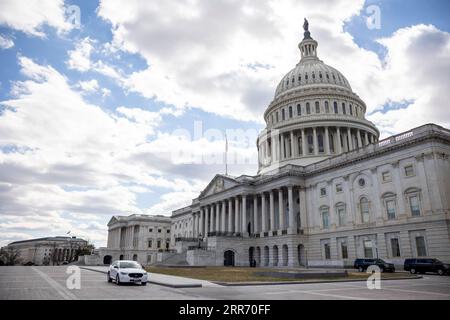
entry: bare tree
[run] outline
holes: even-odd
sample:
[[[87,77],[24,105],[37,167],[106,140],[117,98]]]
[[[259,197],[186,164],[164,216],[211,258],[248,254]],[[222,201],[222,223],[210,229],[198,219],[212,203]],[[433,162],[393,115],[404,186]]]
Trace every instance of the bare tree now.
[[[0,251],[0,258],[4,263],[4,264],[8,266],[12,266],[18,264],[20,264],[21,260],[20,256],[20,252],[18,249],[12,248],[1,248]]]

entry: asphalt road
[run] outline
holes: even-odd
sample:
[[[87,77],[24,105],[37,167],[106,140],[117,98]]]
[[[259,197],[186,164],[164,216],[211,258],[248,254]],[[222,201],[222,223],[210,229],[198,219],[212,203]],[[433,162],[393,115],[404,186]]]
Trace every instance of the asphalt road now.
[[[55,300],[105,300],[150,300],[154,299],[163,300],[215,299],[236,300],[306,300],[330,299],[375,300],[379,299],[384,300],[400,299],[404,300],[415,299],[450,300],[450,276],[425,275],[423,279],[388,281],[382,281],[380,290],[368,290],[365,282],[306,284],[265,286],[225,287],[212,287],[176,289],[150,284],[144,287],[136,285],[117,286],[113,283],[108,283],[105,276],[100,273],[81,269],[81,288],[72,290],[68,289],[66,282],[69,276],[66,272],[66,267],[18,267],[0,267],[0,299]]]

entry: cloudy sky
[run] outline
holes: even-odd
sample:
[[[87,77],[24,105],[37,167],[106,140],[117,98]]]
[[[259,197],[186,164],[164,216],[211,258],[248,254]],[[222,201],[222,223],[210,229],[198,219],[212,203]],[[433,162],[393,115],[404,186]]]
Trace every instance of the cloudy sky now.
[[[343,72],[368,107],[367,118],[378,126],[384,137],[430,122],[450,128],[450,25],[447,15],[450,10],[449,1],[405,1],[291,0],[149,0],[70,0],[0,0],[0,246],[9,242],[34,237],[70,234],[90,239],[98,246],[106,245],[106,224],[112,215],[147,214],[170,215],[172,210],[189,204],[216,173],[224,173],[223,157],[225,131],[229,138],[230,175],[256,174],[256,135],[263,127],[262,114],[272,98],[278,81],[299,61],[298,43],[302,38],[303,17],[309,17],[312,36],[319,41],[319,58]],[[374,20],[374,8],[379,10],[381,20]]]

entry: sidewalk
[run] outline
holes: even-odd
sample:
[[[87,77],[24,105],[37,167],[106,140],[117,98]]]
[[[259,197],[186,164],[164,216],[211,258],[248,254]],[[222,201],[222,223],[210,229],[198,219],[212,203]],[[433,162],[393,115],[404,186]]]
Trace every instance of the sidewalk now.
[[[219,287],[220,285],[204,280],[193,279],[189,278],[152,273],[149,273],[149,279],[148,283],[169,287],[174,288],[186,288],[209,287]],[[102,273],[106,275],[109,267],[95,266],[80,266],[81,269]]]

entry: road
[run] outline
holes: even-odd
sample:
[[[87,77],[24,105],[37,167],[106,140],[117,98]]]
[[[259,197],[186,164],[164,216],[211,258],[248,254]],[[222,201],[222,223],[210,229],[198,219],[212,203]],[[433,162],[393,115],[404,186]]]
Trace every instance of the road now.
[[[415,299],[450,300],[450,276],[425,275],[423,279],[388,281],[381,282],[381,290],[368,290],[364,282],[307,284],[264,286],[226,287],[212,287],[175,289],[151,284],[144,287],[132,285],[118,286],[113,283],[107,283],[104,275],[100,273],[81,269],[81,289],[69,290],[66,285],[66,281],[69,276],[66,266],[56,267],[18,267],[0,267],[0,299],[55,300],[144,300],[178,300],[199,299],[203,300],[214,299],[237,300],[316,300],[320,299],[383,300],[399,299],[404,300]]]

